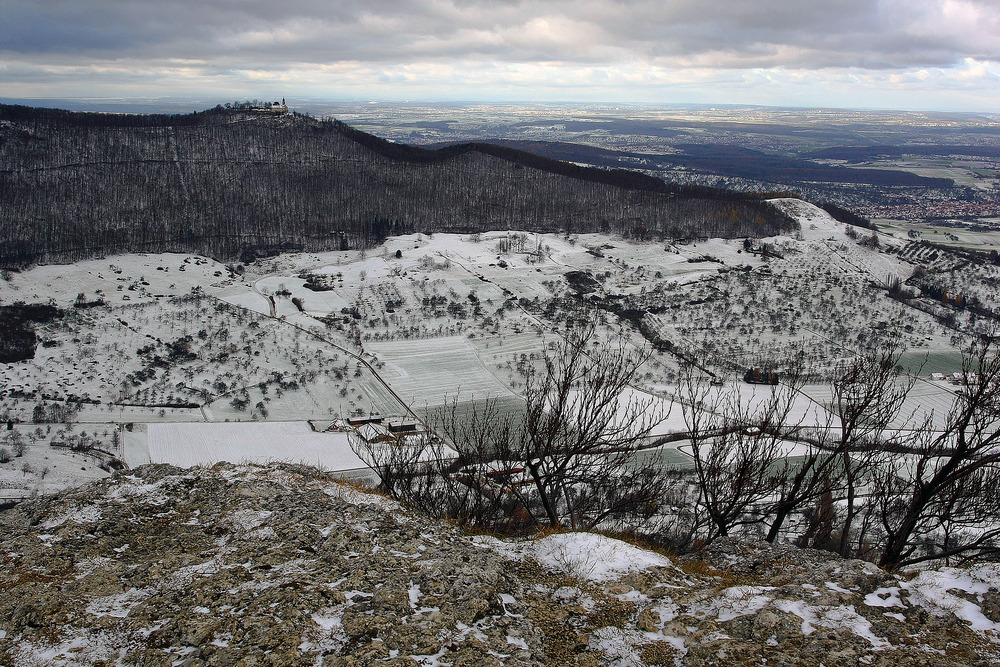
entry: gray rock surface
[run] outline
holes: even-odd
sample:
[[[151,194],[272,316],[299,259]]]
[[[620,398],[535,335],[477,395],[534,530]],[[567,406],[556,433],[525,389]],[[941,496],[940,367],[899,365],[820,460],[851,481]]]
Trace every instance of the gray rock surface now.
[[[166,466],[145,466],[52,498],[26,502],[0,515],[0,665],[448,665],[463,666],[570,664],[589,665],[1000,665],[1000,596],[983,572],[899,579],[861,561],[844,561],[822,552],[720,540],[699,558],[629,574],[613,582],[586,581],[527,559],[506,560],[449,524],[424,519],[386,499],[351,488],[314,469],[292,465],[232,466],[183,470]],[[954,579],[960,589],[937,595],[968,604],[943,605],[927,594]]]

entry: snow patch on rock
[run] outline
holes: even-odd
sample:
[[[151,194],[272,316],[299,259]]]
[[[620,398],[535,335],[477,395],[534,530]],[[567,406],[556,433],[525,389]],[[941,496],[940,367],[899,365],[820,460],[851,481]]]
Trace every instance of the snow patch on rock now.
[[[594,582],[614,581],[631,572],[639,572],[655,567],[673,567],[673,563],[666,556],[640,548],[620,540],[593,533],[572,532],[550,535],[537,540],[519,541],[508,541],[486,536],[472,538],[475,544],[492,550],[504,557],[513,560],[532,558],[545,567],[575,577]]]

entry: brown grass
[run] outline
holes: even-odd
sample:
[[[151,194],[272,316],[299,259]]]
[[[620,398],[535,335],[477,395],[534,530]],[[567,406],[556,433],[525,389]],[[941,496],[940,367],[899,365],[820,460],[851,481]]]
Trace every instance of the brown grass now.
[[[338,484],[355,490],[361,492],[388,498],[387,495],[377,490],[377,488],[364,480],[356,479],[338,478],[331,476],[331,480]]]
[[[640,659],[647,665],[654,666],[658,666],[662,665],[671,667],[675,664],[674,657],[678,651],[670,644],[666,642],[654,642],[640,646]]]
[[[674,551],[656,542],[647,536],[642,535],[631,531],[626,532],[618,531],[595,531],[592,532],[628,543],[639,548],[657,553],[666,557],[675,563],[678,559],[678,554]]]
[[[721,570],[711,565],[702,559],[689,559],[680,564],[680,569],[689,575],[702,578],[710,578],[718,580],[714,587],[717,591],[734,586],[743,585],[751,585],[757,583],[751,578],[746,576],[738,575],[729,570]]]

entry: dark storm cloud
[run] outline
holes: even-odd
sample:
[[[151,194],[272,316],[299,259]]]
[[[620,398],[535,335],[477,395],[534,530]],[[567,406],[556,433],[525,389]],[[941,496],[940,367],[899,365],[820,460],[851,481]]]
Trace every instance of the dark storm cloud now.
[[[1000,60],[1000,16],[995,0],[896,1],[848,0],[809,2],[802,0],[601,0],[486,0],[349,1],[167,0],[0,0],[0,53],[26,61],[80,57],[95,59],[175,59],[243,69],[249,62],[326,64],[345,61],[380,63],[469,60],[595,64],[644,61],[663,66],[823,68],[827,67],[896,68],[951,65],[964,59]]]

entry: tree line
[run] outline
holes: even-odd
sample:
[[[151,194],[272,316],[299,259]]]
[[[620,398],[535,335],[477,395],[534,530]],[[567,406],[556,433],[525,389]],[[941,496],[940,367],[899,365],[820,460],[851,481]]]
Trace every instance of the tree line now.
[[[122,252],[193,251],[223,260],[282,249],[324,250],[371,246],[392,234],[443,231],[466,233],[501,228],[540,231],[641,233],[650,237],[764,236],[794,229],[795,220],[756,197],[709,191],[686,191],[641,174],[619,170],[588,169],[497,146],[478,144],[433,151],[389,143],[334,121],[322,121],[303,116],[260,114],[232,107],[185,115],[90,114],[2,105],[0,132],[0,266],[19,267],[41,262],[66,261]]]

